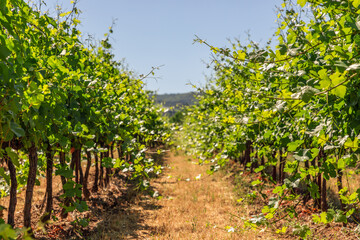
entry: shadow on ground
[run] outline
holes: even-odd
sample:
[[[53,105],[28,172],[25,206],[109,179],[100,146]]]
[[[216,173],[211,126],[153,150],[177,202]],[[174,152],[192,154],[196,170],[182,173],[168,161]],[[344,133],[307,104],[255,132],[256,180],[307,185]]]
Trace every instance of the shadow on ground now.
[[[161,206],[155,203],[150,195],[156,191],[156,188],[152,187],[145,192],[138,192],[134,190],[136,184],[123,175],[114,175],[113,180],[115,185],[121,183],[127,185],[121,187],[121,193],[117,196],[110,191],[108,192],[110,198],[94,198],[90,200],[89,207],[93,216],[91,220],[97,221],[97,224],[91,228],[84,228],[80,235],[73,239],[80,239],[80,237],[84,239],[142,239],[148,237],[147,235],[156,230],[144,223],[145,216],[143,210],[156,210],[161,208]],[[159,153],[155,152],[148,153],[148,157],[152,158],[157,164],[164,165],[166,157],[168,157],[168,152]],[[152,177],[156,177],[155,173]]]

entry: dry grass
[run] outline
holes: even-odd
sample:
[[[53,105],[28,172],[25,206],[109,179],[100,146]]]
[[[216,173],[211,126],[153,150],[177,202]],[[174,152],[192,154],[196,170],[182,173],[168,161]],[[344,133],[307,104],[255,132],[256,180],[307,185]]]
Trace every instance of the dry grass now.
[[[218,239],[275,239],[263,233],[261,234],[251,231],[244,231],[241,217],[247,217],[249,209],[243,206],[237,205],[236,197],[233,191],[233,186],[230,180],[226,175],[219,173],[210,176],[205,173],[209,166],[200,166],[193,161],[182,155],[177,156],[171,152],[165,159],[169,166],[165,167],[162,177],[152,180],[152,186],[162,196],[159,200],[149,197],[143,197],[125,213],[113,215],[107,222],[106,229],[100,230],[94,239],[189,239],[193,240]],[[228,227],[233,227],[236,232],[229,232]],[[201,174],[200,180],[195,178]]]
[[[46,182],[46,178],[39,178],[40,184],[35,186],[34,189],[32,208],[32,222],[33,226],[36,226],[39,219],[40,219],[41,215],[44,211],[46,203],[45,202]],[[15,222],[17,223],[17,227],[22,227],[23,219],[23,212],[25,203],[26,185],[20,192],[17,196],[17,202],[15,214]],[[60,176],[53,176],[53,190],[54,196],[60,195],[62,191],[62,187],[61,183]],[[9,204],[10,200],[9,196],[0,199],[0,205],[1,205],[7,208]],[[3,219],[7,222],[7,211],[4,211]],[[55,205],[58,204],[58,200],[54,199]]]
[[[88,239],[87,236],[97,231],[98,226],[103,224],[108,217],[115,211],[125,211],[132,196],[137,194],[130,185],[132,184],[127,182],[127,174],[119,174],[122,176],[116,176],[111,179],[111,183],[109,188],[99,188],[98,192],[92,192],[90,199],[87,203],[89,210],[82,213],[76,211],[70,212],[66,218],[61,218],[59,213],[63,210],[60,206],[62,200],[59,196],[63,193],[61,180],[60,176],[53,176],[53,218],[45,228],[43,228],[44,225],[40,223],[40,217],[44,214],[45,206],[46,179],[43,177],[38,177],[40,185],[34,187],[31,215],[32,215],[32,227],[36,236],[40,239]],[[26,186],[17,193],[17,202],[15,214],[15,228],[23,228],[23,213],[25,201]],[[77,218],[85,218],[89,220],[89,226],[84,228],[70,225]],[[91,168],[89,179],[89,190],[93,185],[95,168]],[[0,205],[7,208],[10,200],[9,196],[0,199]],[[5,209],[0,214],[3,219],[7,222],[7,210]],[[84,160],[82,163],[84,170],[86,163]],[[114,153],[115,157],[117,157],[117,153]]]
[[[246,173],[241,176],[241,183],[237,183],[237,190],[234,194],[234,177],[225,172],[218,172],[210,177],[206,172],[210,166],[199,166],[196,161],[188,157],[171,152],[163,155],[165,167],[161,176],[152,180],[153,191],[159,191],[159,199],[133,192],[124,182],[114,182],[109,194],[101,191],[95,196],[94,202],[88,202],[92,212],[87,213],[91,219],[91,225],[83,239],[179,239],[292,239],[299,239],[289,229],[286,234],[279,235],[274,233],[276,229],[281,229],[282,226],[292,226],[297,223],[308,224],[312,230],[314,239],[354,239],[352,234],[347,234],[348,229],[338,224],[330,225],[333,230],[329,231],[329,226],[315,225],[311,223],[311,214],[302,217],[286,223],[280,222],[275,226],[267,228],[264,232],[245,230],[241,218],[248,218],[252,215],[260,214],[263,203],[243,201],[240,205],[236,200],[245,196],[251,189],[250,184],[256,176]],[[34,228],[42,212],[41,208],[45,191],[45,179],[40,178],[41,185],[34,188],[33,221]],[[23,214],[24,197],[25,191],[18,194],[18,204],[16,214],[17,227],[21,227]],[[359,181],[358,175],[348,176],[346,171],[343,180],[344,185],[352,192],[356,189]],[[329,202],[336,202],[337,196],[336,180],[332,179],[328,184]],[[61,191],[60,179],[57,175],[54,179],[54,191],[58,196]],[[57,221],[54,225],[66,226],[64,222],[74,221],[74,217],[71,213],[68,218]],[[0,204],[7,207],[9,198],[1,198]],[[54,199],[57,214],[60,210],[58,200]],[[56,238],[59,239],[81,239],[80,234],[72,238]],[[236,232],[229,232],[229,227],[233,227]],[[236,164],[231,167],[236,173]],[[66,229],[71,232],[71,227]],[[7,212],[4,212],[6,220]],[[236,193],[242,195],[237,197]],[[117,188],[121,186],[121,191]],[[195,178],[200,175],[199,179]]]

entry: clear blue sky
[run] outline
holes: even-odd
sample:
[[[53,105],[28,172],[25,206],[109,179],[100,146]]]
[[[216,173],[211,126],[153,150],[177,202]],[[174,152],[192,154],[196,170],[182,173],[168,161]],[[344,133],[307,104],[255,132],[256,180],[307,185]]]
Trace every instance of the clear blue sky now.
[[[250,31],[251,37],[255,42],[265,43],[276,30],[276,6],[280,6],[283,0],[100,0],[80,0],[78,6],[82,13],[80,17],[81,23],[80,29],[84,36],[91,34],[97,39],[102,39],[113,19],[117,19],[112,37],[113,51],[117,59],[125,59],[130,69],[139,74],[147,74],[153,66],[165,65],[156,73],[157,80],[148,78],[146,88],[161,93],[177,93],[188,92],[194,89],[186,83],[190,82],[198,85],[204,85],[206,75],[210,76],[211,72],[203,62],[210,62],[210,51],[205,45],[193,44],[193,40],[196,35],[216,46],[221,47],[228,46],[228,39],[237,38],[246,43],[247,36],[246,32]],[[46,8],[53,12],[57,2],[65,10],[71,10],[70,0],[43,0],[48,3]]]

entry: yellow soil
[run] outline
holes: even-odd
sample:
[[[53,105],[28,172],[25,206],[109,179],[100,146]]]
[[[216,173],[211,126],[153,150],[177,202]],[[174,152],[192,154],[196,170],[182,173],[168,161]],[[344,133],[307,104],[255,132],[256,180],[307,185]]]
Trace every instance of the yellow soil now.
[[[124,212],[115,214],[105,221],[94,239],[189,239],[193,240],[216,239],[272,239],[263,234],[259,235],[251,231],[244,231],[241,217],[247,217],[249,209],[241,205],[237,205],[236,197],[233,191],[233,187],[228,176],[218,173],[210,176],[205,173],[209,166],[200,166],[193,160],[186,156],[169,153],[165,158],[165,167],[161,177],[153,180],[151,184],[154,188],[163,197],[158,200],[150,197],[141,197],[137,202]],[[233,233],[230,228],[235,230]]]

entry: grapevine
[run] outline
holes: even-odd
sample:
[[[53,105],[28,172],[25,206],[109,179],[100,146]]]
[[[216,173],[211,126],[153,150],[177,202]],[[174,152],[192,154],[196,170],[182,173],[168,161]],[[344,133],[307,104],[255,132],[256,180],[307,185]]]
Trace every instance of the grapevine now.
[[[268,45],[262,47],[251,40],[247,45],[237,40],[231,43],[231,48],[219,48],[198,37],[195,41],[206,45],[212,51],[214,65],[215,77],[206,87],[199,89],[199,104],[189,109],[184,129],[186,133],[187,148],[199,157],[201,162],[213,162],[213,171],[224,165],[231,159],[243,165],[245,171],[260,173],[265,178],[276,184],[271,196],[266,197],[268,203],[263,208],[261,214],[248,220],[247,224],[251,227],[275,223],[280,219],[298,217],[294,207],[301,199],[304,203],[314,198],[314,206],[324,212],[319,215],[313,214],[314,222],[327,224],[332,221],[345,223],[358,221],[359,211],[360,189],[345,186],[344,177],[358,175],[359,107],[359,58],[360,2],[355,0],[343,1],[301,0],[296,2],[284,0],[278,16],[279,27],[276,32],[277,43],[275,47]],[[334,209],[329,207],[328,192],[329,182],[336,182],[338,199],[341,205]],[[253,186],[263,185],[265,180],[253,181]],[[282,206],[283,201],[293,201],[293,205]],[[301,236],[305,237],[309,232],[303,231]]]
[[[73,11],[60,14],[57,20],[46,14],[35,10],[22,0],[5,0],[0,2],[0,78],[2,83],[0,87],[0,140],[2,164],[0,174],[10,186],[10,204],[8,208],[7,225],[3,225],[1,236],[6,239],[15,237],[15,210],[17,202],[17,191],[26,185],[26,192],[23,221],[26,231],[24,236],[33,236],[31,213],[33,198],[33,189],[40,174],[46,173],[46,203],[45,212],[41,220],[45,223],[51,219],[53,204],[52,178],[54,174],[60,176],[63,187],[61,198],[63,203],[63,217],[72,211],[83,211],[87,209],[86,201],[91,195],[90,187],[93,192],[101,188],[108,188],[113,174],[125,168],[130,169],[133,179],[138,181],[138,189],[146,189],[150,171],[160,172],[160,167],[148,159],[145,153],[148,147],[158,146],[167,142],[170,135],[161,115],[161,109],[155,106],[147,91],[143,89],[144,83],[129,71],[122,69],[121,62],[114,60],[109,39],[112,29],[99,44],[85,47],[81,39],[81,34],[77,27],[79,20],[75,17],[79,10],[74,6]],[[93,186],[88,186],[89,174],[93,159],[95,159],[95,181]],[[83,156],[87,159],[85,173],[82,167]],[[113,157],[116,149],[119,157]]]

